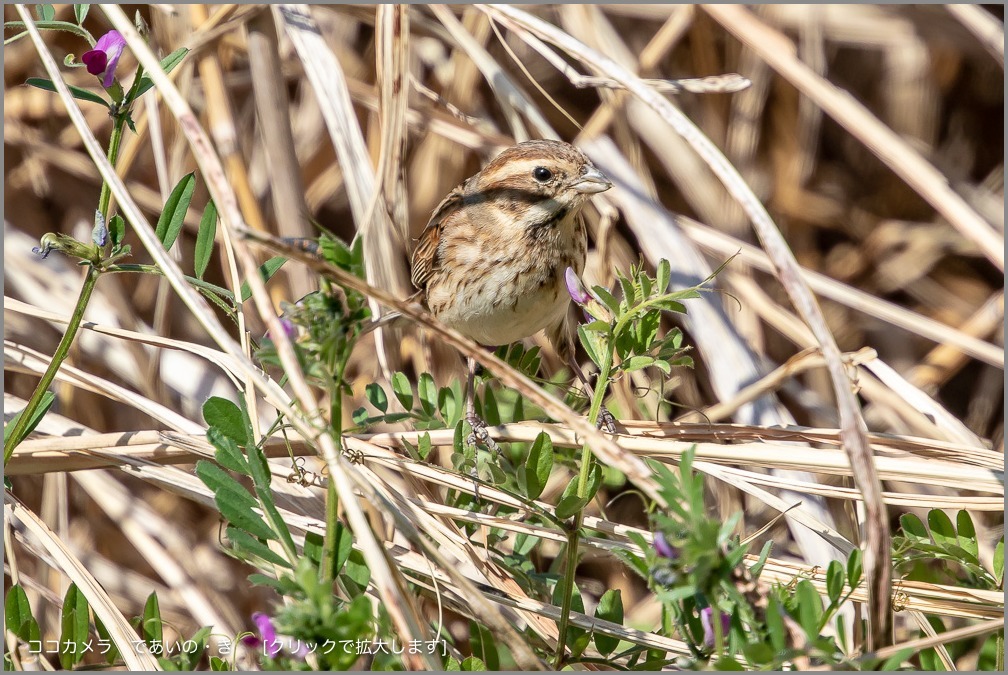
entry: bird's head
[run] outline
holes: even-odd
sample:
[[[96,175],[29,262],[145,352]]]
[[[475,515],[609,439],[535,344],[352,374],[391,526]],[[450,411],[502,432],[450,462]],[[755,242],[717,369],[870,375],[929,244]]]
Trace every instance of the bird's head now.
[[[465,184],[466,201],[492,201],[511,211],[516,221],[532,226],[542,226],[577,213],[591,195],[607,190],[613,185],[582,151],[567,143],[551,140],[533,140],[518,144],[505,150],[496,157],[479,173]]]

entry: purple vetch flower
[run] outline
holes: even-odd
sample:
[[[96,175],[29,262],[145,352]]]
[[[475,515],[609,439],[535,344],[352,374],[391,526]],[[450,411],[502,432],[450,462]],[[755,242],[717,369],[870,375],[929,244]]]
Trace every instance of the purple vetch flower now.
[[[252,615],[252,621],[256,626],[259,636],[247,635],[243,637],[243,643],[252,646],[257,646],[262,645],[265,654],[270,657],[274,657],[281,651],[282,643],[277,637],[277,633],[270,617],[263,613],[257,612]]]
[[[654,547],[659,556],[670,559],[676,559],[679,553],[677,549],[670,544],[662,532],[657,532],[654,534],[653,541]]]
[[[285,315],[279,317],[279,321],[284,332],[289,340],[294,341],[298,336],[298,331],[297,327],[291,319]]]
[[[113,29],[99,38],[93,49],[83,54],[80,60],[86,65],[88,72],[99,77],[104,88],[110,88],[115,80],[115,70],[126,43],[122,35]]]
[[[712,607],[705,607],[700,612],[700,618],[704,633],[704,641],[707,647],[713,647],[715,642],[715,635],[712,620],[712,616],[714,611]],[[731,618],[727,613],[719,612],[721,623],[721,636],[726,636],[729,630]]]
[[[580,305],[584,305],[590,301],[593,297],[586,290],[577,274],[572,267],[567,266],[565,273],[565,280],[568,292],[573,301]]]

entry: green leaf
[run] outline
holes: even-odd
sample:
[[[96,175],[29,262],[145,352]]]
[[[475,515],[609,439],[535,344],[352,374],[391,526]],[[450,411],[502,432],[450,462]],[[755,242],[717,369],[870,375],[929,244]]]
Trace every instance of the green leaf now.
[[[437,406],[437,389],[432,376],[428,373],[422,373],[419,378],[418,383],[418,394],[423,412],[429,416],[433,416]]]
[[[586,498],[580,498],[575,494],[570,494],[562,497],[559,501],[555,510],[555,516],[559,519],[565,519],[570,517],[576,513],[587,504],[590,500]]]
[[[232,439],[240,445],[247,445],[249,441],[249,430],[246,426],[241,410],[237,404],[225,398],[213,396],[206,400],[202,408],[203,417],[208,426],[217,429],[227,437]]]
[[[65,670],[71,669],[85,657],[84,647],[89,640],[90,613],[87,599],[75,584],[71,583],[65,595],[61,615],[60,662]]]
[[[573,584],[570,591],[571,595],[570,611],[573,612],[584,613],[584,602],[578,586]],[[563,581],[558,581],[554,586],[551,598],[552,603],[559,607],[563,605]],[[575,629],[572,624],[568,629],[571,640],[575,640],[577,636],[585,634],[584,629]]]
[[[256,493],[260,500],[260,505],[266,518],[272,527],[272,531],[276,534],[291,560],[296,560],[296,549],[291,536],[288,526],[279,513],[274,503],[271,491],[266,487],[256,486]]]
[[[773,541],[767,541],[762,548],[757,562],[750,568],[750,572],[754,578],[758,578],[761,574],[773,546]]]
[[[863,567],[862,566],[862,553],[860,549],[854,549],[849,556],[847,563],[847,578],[848,586],[853,589],[859,585],[861,579]]]
[[[251,476],[255,487],[267,490],[267,496],[266,500],[272,503],[273,499],[269,492],[272,476],[266,457],[258,447],[254,445],[250,445],[247,449],[248,455],[248,462]]]
[[[668,299],[664,299],[660,300],[656,300],[653,304],[654,307],[665,311],[670,311],[678,313],[685,314],[686,310],[685,306],[680,302]]]
[[[993,559],[993,566],[994,576],[998,584],[999,589],[1003,585],[1004,562],[1004,538],[1002,537],[995,547]]]
[[[959,547],[964,550],[972,556],[972,562],[978,563],[979,548],[975,528],[969,513],[965,510],[960,510],[957,514],[956,524],[958,543]]]
[[[347,562],[353,549],[353,537],[352,532],[341,523],[337,523],[335,539],[336,541],[336,549],[335,568],[333,571],[333,577],[338,576]]]
[[[624,613],[620,589],[609,589],[601,597],[595,611],[595,617],[599,619],[622,625]],[[595,633],[593,636],[596,647],[601,654],[607,656],[615,650],[620,641],[617,637]]]
[[[222,515],[235,526],[261,539],[276,540],[276,534],[253,510],[258,504],[249,492],[229,475],[210,461],[201,460],[196,467],[196,473],[205,484],[214,492],[215,502]]]
[[[107,225],[113,250],[119,249],[125,237],[125,220],[118,214],[114,214],[109,220]]]
[[[216,672],[231,671],[230,664],[223,658],[211,655],[209,659],[210,670]]]
[[[240,450],[234,440],[226,435],[217,427],[210,427],[207,432],[207,439],[215,448],[215,458],[221,466],[247,476],[251,476],[251,471],[246,457]]]
[[[418,438],[417,454],[421,460],[426,460],[432,450],[432,443],[429,433],[426,432]]]
[[[621,365],[621,369],[625,372],[631,372],[655,365],[656,361],[652,356],[635,355],[624,361]]]
[[[882,671],[887,671],[898,670],[902,665],[914,652],[914,648],[909,647],[900,650],[884,662],[878,669]]]
[[[602,286],[594,286],[593,290],[595,294],[611,312],[615,315],[619,314],[620,304],[608,289]]]
[[[254,555],[269,563],[279,565],[293,570],[293,565],[280,555],[271,549],[264,543],[240,529],[230,526],[228,526],[225,531],[227,537],[236,547],[242,553]]]
[[[176,50],[161,60],[160,64],[162,69],[167,73],[171,72],[185,57],[189,50],[183,47]],[[141,96],[148,91],[155,85],[153,81],[149,76],[144,75],[137,90],[136,97]]]
[[[171,192],[159,217],[155,230],[155,234],[166,250],[169,250],[176,240],[183,226],[185,217],[195,188],[195,178],[194,173],[188,173],[178,182]]]
[[[652,281],[646,272],[642,271],[637,276],[637,281],[642,300],[651,296],[652,288]]]
[[[719,657],[713,665],[714,669],[720,671],[744,671],[745,669],[734,657]]]
[[[376,383],[369,383],[365,389],[366,398],[370,401],[373,406],[382,412],[387,412],[388,406],[388,399],[386,394],[380,385]]]
[[[98,635],[101,647],[109,645],[107,652],[102,655],[106,663],[110,665],[116,662],[120,658],[120,653],[108,630],[97,614],[94,614],[94,622],[97,635]],[[99,649],[99,653],[102,651]]]
[[[485,386],[482,401],[481,416],[489,426],[499,426],[502,422],[499,407],[493,389]]]
[[[754,642],[743,645],[742,650],[747,660],[752,664],[763,664],[770,663],[774,657],[774,652],[769,645],[761,642]]]
[[[409,380],[405,374],[401,372],[395,372],[392,377],[391,382],[392,388],[395,395],[401,406],[408,411],[412,409],[413,401],[413,396],[411,384]]]
[[[527,556],[541,540],[537,537],[523,532],[516,534],[513,549],[514,556]]]
[[[939,659],[936,651],[932,647],[921,651],[918,655],[921,664],[922,670],[933,672],[942,672],[946,670],[940,659]]]
[[[211,199],[205,206],[198,229],[194,253],[194,272],[196,277],[202,279],[211,258],[214,248],[218,217],[215,203]]]
[[[482,672],[487,670],[485,663],[480,659],[474,656],[469,656],[462,661],[460,666],[461,671],[478,672]]]
[[[453,426],[461,416],[461,411],[451,387],[442,387],[439,392],[438,397],[438,407],[445,422],[446,426]]]
[[[6,628],[13,633],[23,642],[27,643],[40,640],[40,628],[32,613],[27,596],[22,586],[15,584],[8,590],[5,602],[5,611],[4,616]]]
[[[281,256],[276,256],[266,261],[257,269],[257,273],[264,284],[268,282],[272,277],[288,260]],[[251,289],[247,281],[242,284],[240,291],[241,301],[245,303],[251,296]]]
[[[637,302],[637,296],[632,282],[621,274],[618,274],[618,280],[622,289],[625,304],[627,308],[634,306]]]
[[[358,594],[363,592],[366,589],[371,577],[370,570],[365,561],[361,552],[354,549],[347,558],[345,568],[345,574],[341,577],[354,583],[358,590]]]
[[[530,499],[535,499],[540,496],[548,480],[552,470],[554,461],[554,452],[551,438],[544,432],[540,432],[530,449],[528,459],[523,468],[523,472],[526,489],[526,496]]]
[[[163,645],[163,622],[160,613],[159,604],[156,593],[152,592],[148,597],[145,603],[142,619],[141,634],[148,646],[155,644]]]
[[[84,21],[88,13],[90,5],[88,4],[74,4],[73,7],[74,7],[75,19],[80,26]]]
[[[55,10],[52,4],[41,4],[36,6],[36,16],[41,21],[53,21],[55,17]]]
[[[845,580],[845,573],[843,565],[838,560],[832,560],[827,569],[826,577],[827,595],[831,602],[835,604],[838,600],[843,591]]]
[[[474,621],[470,621],[470,649],[472,653],[485,662],[487,671],[500,671],[499,655],[493,634],[484,626]]]
[[[656,284],[658,293],[663,293],[667,290],[671,274],[671,269],[669,261],[661,258],[656,269]]]
[[[252,510],[258,505],[252,494],[229,474],[215,464],[206,460],[199,460],[196,466],[196,474],[215,494],[226,493],[224,499],[236,508]]]
[[[20,438],[14,439],[9,445],[12,450],[24,440],[38,425],[51,407],[55,397],[52,391],[47,390],[41,397],[39,406],[35,410],[30,420]],[[4,427],[4,438],[5,446],[8,446],[8,442],[6,437],[8,429],[13,429],[14,425],[24,412],[23,408]],[[5,462],[9,459],[9,455],[5,453]]]
[[[531,348],[523,354],[518,365],[518,369],[529,377],[535,377],[538,371],[541,360],[539,347],[536,346]]]
[[[555,513],[557,518],[565,519],[573,515],[591,501],[601,485],[602,473],[599,463],[593,463],[589,477],[586,493],[583,497],[577,497],[578,476],[574,477],[565,490],[557,505]]]
[[[943,511],[939,509],[933,509],[929,511],[927,518],[931,535],[935,543],[943,547],[949,544],[956,544],[958,540],[954,526],[948,515]]]
[[[916,515],[909,513],[905,513],[900,516],[900,523],[902,531],[907,538],[918,543],[931,543],[931,538],[924,524]]]
[[[596,332],[587,330],[583,325],[578,325],[577,330],[580,341],[589,357],[595,365],[600,365],[602,361],[603,355],[608,348],[606,340]]]
[[[203,655],[206,647],[206,642],[211,632],[211,626],[204,626],[194,633],[189,640],[183,642],[183,647],[179,652],[178,657],[180,664],[180,670],[192,671],[195,670]],[[184,645],[188,642],[194,643],[194,646]]]
[[[766,615],[766,621],[767,629],[773,649],[778,653],[785,648],[786,644],[784,625],[782,614],[782,609],[778,600],[775,596],[771,595],[768,604]]]
[[[795,594],[797,605],[798,620],[809,639],[816,639],[819,635],[819,626],[823,608],[820,596],[809,580],[802,579],[797,585]]]

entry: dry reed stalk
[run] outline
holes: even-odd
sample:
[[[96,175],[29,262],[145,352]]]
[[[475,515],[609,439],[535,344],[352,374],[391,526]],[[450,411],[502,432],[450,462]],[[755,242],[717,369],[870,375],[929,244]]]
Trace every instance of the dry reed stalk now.
[[[858,379],[873,430],[867,439],[886,486],[880,497],[891,509],[971,509],[984,561],[1002,523],[1003,429],[995,414],[1003,386],[1002,285],[977,258],[977,247],[939,219],[929,222],[888,177],[858,194],[879,173],[860,170],[815,101],[772,74],[759,52],[735,45],[707,15],[687,7],[613,7],[545,9],[574,39],[631,51],[624,63],[654,89],[661,78],[737,69],[751,78],[754,87],[734,96],[731,120],[721,99],[675,99],[716,141],[727,131],[728,155],[782,222],[810,289],[842,305],[825,307],[845,351],[869,346],[883,356]],[[643,117],[643,109],[610,73],[571,74],[525,43],[534,37],[474,8],[431,11],[415,6],[396,39],[394,10],[341,6],[311,11],[343,71],[350,103],[340,115],[357,116],[378,179],[363,196],[370,209],[393,211],[397,230],[424,220],[433,202],[536,116],[566,135],[581,122],[593,134],[607,129],[635,176],[634,186],[671,212],[690,207],[712,225],[740,234],[740,216],[728,212],[715,181],[698,173],[683,192],[670,184],[683,165]],[[81,522],[66,471],[113,466],[138,508],[163,506],[176,496],[213,513],[212,496],[184,465],[213,451],[202,437],[196,391],[209,382],[284,409],[290,395],[253,374],[251,361],[239,352],[206,347],[208,335],[224,336],[155,301],[150,278],[134,286],[110,277],[100,290],[73,364],[58,384],[65,418],[51,412],[7,468],[39,494],[41,517],[72,527]],[[773,271],[766,254],[711,228],[677,217],[684,234],[714,263],[744,249],[724,279],[751,311],[740,329],[773,374],[709,409],[720,416],[765,391],[778,391],[804,426],[675,425],[634,422],[667,400],[701,410],[713,402],[704,371],[678,373],[660,393],[644,371],[617,384],[612,400],[627,416],[616,467],[652,456],[672,463],[695,441],[721,508],[780,511],[792,506],[783,491],[826,498],[836,505],[860,502],[843,453],[820,356],[795,356],[793,344],[817,346],[808,330],[761,271]],[[1000,23],[981,8],[938,10],[780,8],[759,11],[760,20],[793,37],[799,57],[819,79],[851,83],[848,66],[873,74],[870,85],[852,90],[899,134],[910,134],[956,192],[1003,237],[1003,170],[980,138],[986,127],[970,114],[986,94],[968,88],[1003,64]],[[511,589],[482,555],[480,539],[459,536],[456,522],[541,537],[547,558],[561,535],[551,528],[445,506],[440,491],[474,492],[472,480],[392,454],[414,432],[389,431],[346,439],[364,454],[364,465],[345,467],[374,522],[383,522],[394,565],[442,608],[482,622],[496,616],[495,632],[511,646],[519,616],[536,625],[541,639],[557,608],[516,595],[503,614],[488,587]],[[32,246],[21,232],[66,231],[84,221],[103,166],[86,158],[76,134],[83,124],[100,137],[109,129],[105,111],[91,107],[80,117],[56,95],[10,86],[32,73],[36,58],[29,39],[5,49],[5,138],[10,158],[5,236],[9,250]],[[264,154],[250,134],[254,103],[244,23],[267,9],[231,6],[189,18],[201,81],[189,83],[185,66],[169,76],[187,101],[206,116],[246,220],[253,225],[269,176]],[[7,255],[7,347],[24,365],[8,364],[9,392],[31,379],[68,311],[60,302],[79,283],[73,265],[27,263]],[[366,219],[347,206],[344,163],[335,159],[312,87],[301,85],[303,62],[287,50],[277,80],[296,93],[287,106],[312,214],[349,239]],[[161,82],[137,113],[138,137],[126,139],[115,196],[132,195],[123,214],[158,213],[173,171],[192,161],[170,114],[157,124],[153,99],[166,90],[166,110],[179,110]],[[321,498],[310,482],[318,479],[314,445],[299,438],[292,442],[293,465],[281,440],[266,441],[279,501],[295,528],[318,528]],[[655,245],[649,230],[631,230],[609,202],[588,216],[596,247],[590,266],[603,279]],[[910,632],[921,630],[920,613],[975,620],[1000,614],[1002,598],[906,583]],[[184,587],[184,576],[196,577],[168,539],[166,581],[190,594],[191,603],[166,594],[165,616],[190,621],[204,599],[221,606],[221,620],[240,624],[239,600]],[[586,519],[587,582],[608,573],[607,556],[627,545],[624,513],[611,507]],[[131,560],[77,554],[119,606],[144,600]],[[56,622],[55,563],[39,546],[21,538],[20,580],[47,603],[46,622]],[[562,425],[511,424],[492,430],[496,440],[526,444],[544,429],[562,446],[580,443],[562,409],[548,410]],[[469,57],[477,50],[486,56],[481,69],[517,84],[526,76],[538,87],[517,101],[510,136],[501,103]],[[358,346],[353,365],[354,403],[374,375],[370,342]],[[173,46],[179,17],[163,6],[152,10],[156,37]],[[624,595],[629,619],[654,622],[653,603],[636,588]],[[683,654],[684,644],[633,630],[625,639],[645,647]],[[774,557],[766,578],[785,583],[810,569]],[[766,475],[765,471],[784,467],[818,470],[821,456],[828,467],[808,481]],[[112,525],[99,534],[111,542],[132,541],[153,556],[158,549]],[[387,200],[398,166],[408,165],[409,192]],[[480,497],[488,503],[521,508],[501,490],[480,486]],[[414,100],[389,94],[407,76],[427,98]],[[163,338],[147,325],[156,310],[176,317]],[[241,277],[233,257],[221,266],[232,291]],[[402,254],[381,254],[370,262],[402,270]],[[65,81],[94,89],[84,70],[68,70]],[[815,446],[797,461],[787,454],[788,441]],[[943,10],[962,22],[935,38]],[[165,391],[145,374],[160,357]],[[999,626],[991,622],[952,637],[967,640]],[[748,495],[739,507],[722,486],[732,484]],[[275,298],[291,290],[280,276],[269,287]],[[104,430],[146,429],[93,436],[82,420]],[[557,471],[545,494],[561,489],[566,473]],[[106,583],[118,563],[126,588]],[[186,232],[194,232],[200,213],[190,208]],[[752,281],[739,281],[742,263],[755,269]],[[620,636],[621,627],[596,624],[598,632]],[[54,54],[70,43],[56,35],[49,45]],[[450,434],[432,432],[438,446],[451,445]],[[24,404],[5,392],[5,411]],[[362,57],[341,45],[344,39],[364,48]],[[574,625],[590,628],[593,619],[577,614]],[[435,353],[435,369],[454,355]],[[960,668],[976,657],[965,655],[951,662]],[[190,382],[178,382],[180,358]],[[427,555],[432,541],[446,557]],[[460,48],[469,35],[478,49]]]

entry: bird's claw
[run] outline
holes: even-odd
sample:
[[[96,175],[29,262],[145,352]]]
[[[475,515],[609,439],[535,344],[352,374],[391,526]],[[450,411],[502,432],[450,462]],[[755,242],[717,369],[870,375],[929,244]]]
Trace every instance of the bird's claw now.
[[[615,434],[617,432],[616,423],[616,419],[612,414],[604,405],[600,409],[598,419],[595,426],[600,430],[604,430],[609,433]]]
[[[501,450],[499,446],[496,442],[489,434],[487,430],[488,426],[486,422],[472,411],[466,414],[466,420],[470,425],[472,432],[467,439],[467,443],[472,446],[476,446],[479,442],[496,454],[500,454]]]

